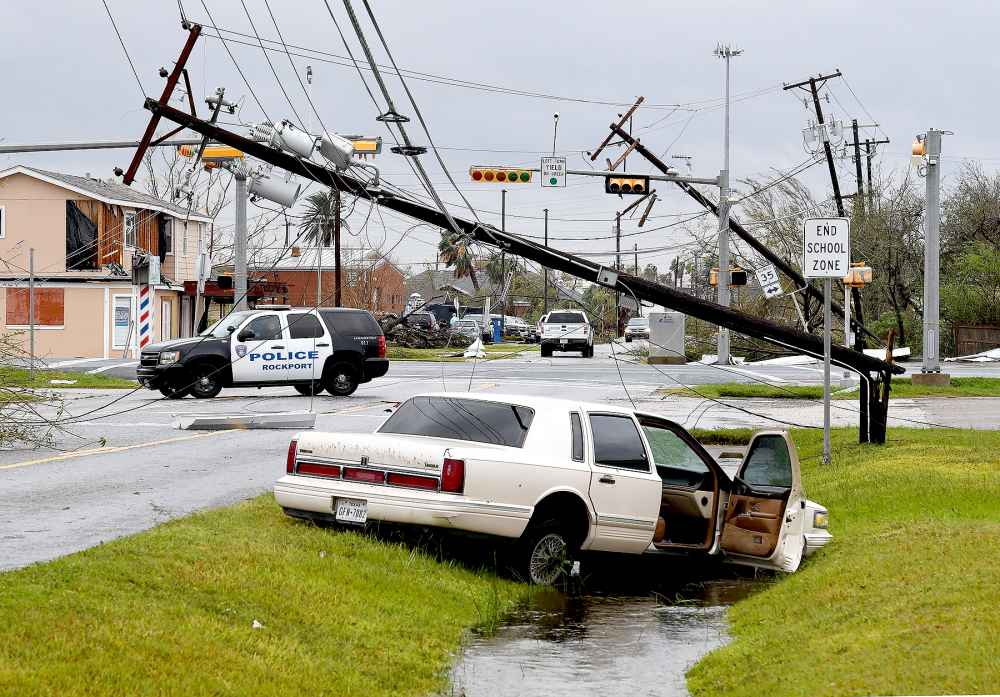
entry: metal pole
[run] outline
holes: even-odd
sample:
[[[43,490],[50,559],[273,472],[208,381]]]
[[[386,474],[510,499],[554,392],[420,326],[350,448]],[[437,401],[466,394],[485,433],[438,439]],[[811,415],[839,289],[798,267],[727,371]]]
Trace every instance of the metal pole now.
[[[620,224],[621,216],[620,212],[616,214],[616,227],[615,231],[616,237],[616,261],[615,265],[616,271],[621,271],[621,265],[620,243],[621,229]],[[615,299],[615,318],[614,322],[615,330],[615,339],[620,335],[620,320],[621,312],[620,303],[621,293],[616,288]]]
[[[548,299],[547,295],[548,291],[548,267],[543,267],[544,284],[543,287],[543,314],[548,314]],[[544,212],[544,245],[548,248],[548,214],[549,210],[545,207]]]
[[[844,316],[844,347],[851,348],[853,344],[852,340],[851,321],[851,300],[848,296],[848,291],[845,285]],[[850,379],[851,371],[845,368],[843,375],[845,381]]]
[[[831,392],[830,380],[831,368],[831,336],[832,314],[831,308],[832,278],[824,278],[824,335],[823,339],[824,351],[824,390],[823,415],[824,429],[822,462],[827,465],[831,463],[830,436],[830,430],[831,408],[830,404]]]
[[[500,277],[502,297],[503,303],[501,307],[501,331],[503,331],[505,322],[506,310],[506,295],[503,291],[506,280],[506,274],[505,253],[502,249],[501,254],[501,270]],[[504,233],[506,230],[505,224],[506,218],[506,189],[502,189],[501,206],[501,229]],[[488,317],[485,321],[490,321]]]
[[[234,310],[238,311],[248,309],[247,292],[247,184],[245,175],[238,171],[234,171],[235,187],[235,221],[234,244]]]
[[[317,308],[320,304],[322,295],[322,278],[321,273],[322,265],[323,247],[326,240],[326,234],[330,223],[329,216],[325,216],[323,227],[317,242],[316,287],[316,292],[314,304]],[[335,261],[335,275],[336,273],[336,259]]]
[[[638,255],[637,248],[637,244],[634,244],[634,274],[638,276],[639,274]]]
[[[718,47],[716,51],[725,61],[724,155],[722,170],[719,176],[719,185],[720,191],[718,211],[719,227],[719,272],[717,284],[719,304],[728,308],[730,304],[730,264],[729,241],[729,178],[730,156],[730,62],[732,55],[739,55],[728,47]],[[717,364],[727,365],[730,363],[729,333],[727,329],[720,326],[718,336]]]
[[[341,195],[339,189],[335,189],[336,194],[335,203],[334,238],[335,266],[335,306],[338,307],[342,306],[342,271],[341,248]],[[317,296],[317,304],[321,303],[321,296]]]
[[[925,239],[923,331],[923,352],[922,373],[940,372],[939,345],[939,276],[940,178],[941,130],[928,129],[926,136],[927,148],[926,203],[927,209]]]
[[[33,385],[34,378],[35,356],[35,321],[34,278],[34,249],[29,247],[29,284],[28,288],[29,302],[28,314],[29,332],[29,382]]]

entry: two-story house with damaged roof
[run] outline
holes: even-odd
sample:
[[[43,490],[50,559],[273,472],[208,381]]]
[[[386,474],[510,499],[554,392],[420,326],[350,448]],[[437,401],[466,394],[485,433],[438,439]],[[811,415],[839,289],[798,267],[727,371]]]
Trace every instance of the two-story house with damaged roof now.
[[[194,297],[184,295],[184,280],[197,280],[197,265],[201,239],[207,237],[211,219],[180,205],[162,200],[116,182],[58,173],[24,166],[16,166],[0,172],[0,333],[18,332],[26,346],[29,323],[29,256],[33,256],[35,287],[33,295],[36,356],[43,359],[81,357],[104,358],[133,356],[136,343],[136,300],[131,282],[132,256],[141,251],[157,256],[161,262],[161,283],[153,288],[152,327],[154,341],[191,335],[194,324]]]

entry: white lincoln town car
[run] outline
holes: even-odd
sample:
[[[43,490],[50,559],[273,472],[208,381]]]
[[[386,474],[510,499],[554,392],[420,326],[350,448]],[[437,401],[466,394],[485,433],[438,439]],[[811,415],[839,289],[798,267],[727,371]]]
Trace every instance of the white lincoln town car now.
[[[755,433],[736,476],[730,478],[709,453],[681,426],[662,417],[613,406],[542,397],[443,393],[414,396],[402,403],[374,433],[301,432],[290,442],[285,473],[275,484],[275,499],[289,516],[354,525],[377,521],[452,529],[518,539],[518,572],[536,584],[554,584],[577,551],[590,550],[632,554],[683,553],[721,555],[735,563],[794,572],[803,558],[829,541],[827,510],[805,498],[795,445],[785,432],[771,431]]]

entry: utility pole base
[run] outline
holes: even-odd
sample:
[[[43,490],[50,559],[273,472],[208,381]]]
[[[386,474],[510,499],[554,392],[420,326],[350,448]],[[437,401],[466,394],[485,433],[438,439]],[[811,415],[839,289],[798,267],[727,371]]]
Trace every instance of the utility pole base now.
[[[911,381],[913,385],[917,385],[937,387],[946,387],[950,385],[950,375],[945,373],[925,372],[911,374]]]

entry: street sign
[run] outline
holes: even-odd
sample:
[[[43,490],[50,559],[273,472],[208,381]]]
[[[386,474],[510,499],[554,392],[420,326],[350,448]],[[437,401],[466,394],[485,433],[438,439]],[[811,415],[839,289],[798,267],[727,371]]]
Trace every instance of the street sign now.
[[[850,227],[848,218],[813,218],[805,220],[804,227],[802,272],[805,278],[832,278],[841,279],[847,274],[850,267]]]
[[[766,264],[755,269],[755,274],[763,294],[768,299],[781,294],[782,290],[780,282],[775,267],[771,264]]]
[[[540,178],[542,187],[566,187],[567,162],[565,157],[541,157],[541,176]]]

